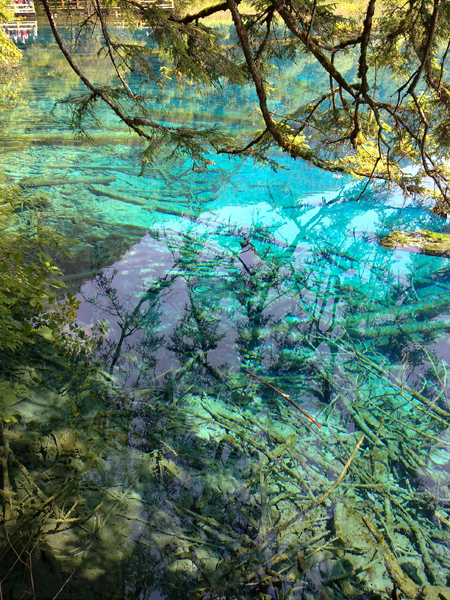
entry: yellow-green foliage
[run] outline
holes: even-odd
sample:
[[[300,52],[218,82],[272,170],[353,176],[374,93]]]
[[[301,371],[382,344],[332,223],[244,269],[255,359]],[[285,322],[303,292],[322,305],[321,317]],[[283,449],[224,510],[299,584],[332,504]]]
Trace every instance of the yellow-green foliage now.
[[[4,100],[13,97],[14,93],[19,76],[18,69],[18,65],[21,58],[21,52],[12,41],[8,39],[2,27],[0,27],[0,107]],[[4,0],[0,0],[0,24],[12,21],[14,18],[9,8],[11,3]]]
[[[12,41],[9,40],[2,28],[0,28],[0,69],[15,67],[21,58],[21,53]],[[14,17],[9,8],[11,3],[4,0],[0,0],[0,23],[5,23],[13,21]]]
[[[6,422],[17,422],[17,410],[14,408],[16,404],[28,396],[28,391],[26,386],[18,382],[11,382],[0,378],[0,419]]]
[[[182,14],[194,14],[206,8],[214,5],[215,3],[210,0],[179,0],[176,3],[178,11]],[[221,11],[208,18],[209,22],[231,22],[231,16],[228,11]],[[244,14],[253,13],[254,11],[250,3],[244,0],[240,4],[240,9]]]
[[[417,230],[410,232],[394,231],[389,234],[380,240],[380,245],[390,249],[409,249],[415,252],[418,251],[423,254],[435,256],[450,256],[450,234],[432,232],[427,230]]]
[[[54,298],[56,289],[62,285],[58,280],[59,271],[46,251],[48,248],[62,246],[63,241],[62,237],[42,225],[38,212],[29,209],[33,198],[22,196],[20,189],[12,186],[0,186],[0,352],[7,350],[14,350],[35,333],[31,321],[47,307]]]
[[[42,224],[39,210],[46,206],[46,199],[39,194],[26,194],[17,186],[0,185],[0,421],[15,421],[18,415],[16,405],[29,396],[33,378],[27,371],[28,358],[38,349],[38,356],[42,356],[42,351],[64,367],[71,377],[83,382],[89,374],[95,373],[97,366],[94,353],[102,344],[106,326],[101,322],[88,336],[76,322],[78,303],[75,296],[68,294],[63,302],[56,302],[56,289],[64,287],[60,273],[48,252],[66,252],[67,240]],[[10,367],[10,363],[21,366],[19,381]]]

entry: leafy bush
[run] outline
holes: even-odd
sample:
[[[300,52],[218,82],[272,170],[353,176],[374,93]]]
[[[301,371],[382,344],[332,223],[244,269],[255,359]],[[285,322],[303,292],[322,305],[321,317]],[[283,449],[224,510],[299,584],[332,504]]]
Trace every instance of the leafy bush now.
[[[95,356],[98,348],[102,346],[106,326],[100,322],[89,335],[77,323],[77,312],[79,304],[75,296],[68,293],[63,301],[56,302],[56,291],[65,287],[59,270],[55,265],[49,253],[61,252],[67,254],[68,240],[53,230],[43,226],[39,211],[45,204],[46,199],[40,194],[27,194],[18,186],[0,185],[0,421],[17,422],[17,410],[13,407],[32,394],[31,389],[35,384],[39,384],[39,375],[30,375],[29,370],[34,372],[33,365],[47,360],[63,369],[64,377],[70,377],[74,386],[82,388],[88,377],[96,373],[98,365]]]
[[[64,285],[61,280],[59,270],[54,264],[48,253],[49,248],[58,248],[63,252],[66,244],[65,239],[57,233],[42,225],[39,213],[31,210],[23,210],[31,199],[24,196],[20,189],[14,186],[1,186],[0,191],[0,351],[15,351],[25,341],[38,332],[33,326],[33,319],[45,310],[55,298],[55,291]]]

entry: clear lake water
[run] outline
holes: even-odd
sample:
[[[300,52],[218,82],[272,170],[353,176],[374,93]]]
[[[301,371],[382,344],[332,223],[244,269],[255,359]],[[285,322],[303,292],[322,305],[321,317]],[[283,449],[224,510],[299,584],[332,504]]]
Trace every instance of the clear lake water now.
[[[90,123],[90,141],[77,139],[70,128],[64,107],[54,102],[82,89],[56,47],[44,22],[38,21],[38,37],[23,44],[22,79],[18,84],[16,103],[2,117],[0,163],[5,179],[42,196],[44,221],[73,240],[72,257],[56,258],[68,289],[80,302],[75,326],[87,336],[101,323],[106,332],[95,369],[61,355],[46,339],[32,357],[28,396],[18,406],[20,421],[6,433],[16,458],[14,491],[19,502],[3,532],[0,577],[4,598],[94,598],[162,600],[189,598],[387,599],[394,585],[393,560],[406,577],[411,595],[427,585],[450,599],[450,408],[449,403],[450,259],[381,247],[378,240],[393,230],[449,232],[449,225],[420,203],[406,200],[395,190],[379,190],[274,153],[280,169],[219,155],[207,171],[194,170],[187,160],[164,155],[141,174],[142,143],[113,118],[101,112],[101,123]],[[248,91],[202,92],[173,84],[155,105],[156,117],[169,123],[225,124],[243,139],[259,117],[252,113]],[[286,89],[277,88],[275,103],[297,92],[312,94],[317,83],[305,64],[292,71]],[[112,82],[112,68],[98,66],[95,40],[86,40],[78,59],[89,74],[104,84]]]

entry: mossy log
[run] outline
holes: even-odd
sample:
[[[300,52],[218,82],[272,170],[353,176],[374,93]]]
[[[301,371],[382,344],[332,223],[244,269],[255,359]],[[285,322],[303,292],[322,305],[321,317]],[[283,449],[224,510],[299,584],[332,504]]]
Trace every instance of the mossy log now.
[[[415,316],[419,313],[446,309],[450,304],[450,298],[443,295],[442,297],[433,296],[431,301],[428,299],[412,304],[408,304],[393,308],[392,310],[380,311],[369,311],[351,316],[346,322],[346,326],[354,326],[362,324],[374,324],[379,323],[383,326],[386,326],[386,323],[392,323],[402,316],[409,316],[415,320]]]
[[[183,205],[187,205],[189,203],[185,198],[175,197],[172,195],[161,195],[160,190],[157,194],[140,189],[133,189],[127,191],[128,195],[130,192],[139,194],[139,198],[145,199],[151,201],[173,204]],[[126,191],[124,190],[118,189],[119,195]]]
[[[433,232],[426,230],[417,230],[409,232],[394,231],[380,240],[380,245],[389,249],[398,249],[422,254],[435,256],[450,257],[450,234],[445,234]]]
[[[391,577],[403,594],[408,598],[416,600],[450,600],[450,587],[440,586],[436,586],[428,584],[420,586],[413,582],[403,571],[397,559],[388,546],[383,536],[368,517],[367,515],[363,515],[362,518],[367,528],[374,537],[377,543],[376,549],[380,554]]]
[[[102,176],[83,176],[70,178],[64,177],[28,177],[20,180],[19,184],[24,187],[32,188],[43,187],[55,187],[66,184],[70,185],[91,184],[108,184],[115,181],[116,177],[112,175],[106,175]]]
[[[158,212],[164,214],[183,217],[188,218],[194,218],[199,215],[197,215],[192,211],[181,205],[175,205],[171,203],[164,203],[154,202],[151,206],[145,207],[144,206],[144,210],[148,210],[150,212]]]
[[[181,204],[174,199],[170,200],[165,198],[152,197],[151,195],[147,195],[147,201],[145,201],[143,197],[139,196],[131,199],[130,196],[105,186],[101,185],[90,185],[89,190],[97,196],[105,196],[125,203],[132,204],[144,207],[147,211],[179,216],[188,217],[190,218],[195,216],[194,212],[190,210],[184,205]]]
[[[360,329],[348,329],[349,334],[359,337],[363,337],[367,339],[371,339],[394,336],[402,333],[407,335],[412,334],[440,330],[445,331],[450,329],[450,323],[442,321],[424,321],[422,322],[415,322],[397,323],[390,325],[382,325]]]
[[[173,195],[173,193],[165,193],[161,189],[156,192],[143,189],[139,188],[130,188],[126,190],[122,188],[117,188],[117,191],[121,194],[128,194],[133,193],[137,194],[140,198],[148,200],[153,200],[159,202],[163,202],[181,204],[187,204],[188,200],[185,198]]]
[[[103,185],[96,184],[98,185],[90,185],[88,189],[94,194],[98,196],[105,196],[110,198],[116,200],[126,203],[141,206],[145,206],[146,202],[142,199],[132,198]]]
[[[174,204],[186,206],[187,205],[187,201],[186,200],[182,198],[166,197],[161,197],[160,195],[148,194],[142,194],[142,196],[147,198],[158,203],[160,203],[172,205]]]

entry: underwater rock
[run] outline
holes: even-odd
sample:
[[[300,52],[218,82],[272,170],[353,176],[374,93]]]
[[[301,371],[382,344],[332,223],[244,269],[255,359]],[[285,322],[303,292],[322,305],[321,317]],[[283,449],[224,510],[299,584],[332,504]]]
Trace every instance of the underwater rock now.
[[[41,590],[46,589],[51,597],[57,594],[63,584],[63,576],[60,564],[55,555],[51,547],[48,543],[40,541],[36,546],[31,553],[30,559],[31,567],[33,571],[33,586]]]
[[[85,458],[87,455],[87,451],[84,443],[75,430],[69,428],[65,428],[58,431],[54,431],[52,435],[53,438],[61,456],[74,456],[78,458]]]
[[[437,448],[435,447],[430,450],[429,457],[434,464],[441,465],[446,465],[450,460],[450,455],[448,451],[444,448]]]
[[[426,230],[415,230],[417,231],[407,232],[396,231],[392,232],[380,240],[380,245],[389,249],[397,249],[422,254],[435,256],[450,257],[450,234],[444,234],[433,232]]]
[[[376,481],[381,482],[386,482],[389,477],[389,466],[388,462],[389,454],[388,449],[384,446],[380,447],[374,447],[372,454],[373,461],[372,462],[373,471],[373,475]]]
[[[423,563],[418,556],[407,556],[398,558],[400,566],[406,575],[412,579],[414,583],[419,585],[423,585],[426,580]]]
[[[15,431],[9,431],[9,438],[10,446],[16,456],[23,460],[27,461],[27,464],[32,466],[39,465],[43,462],[43,458],[41,454],[42,446],[42,437],[39,433],[35,432],[22,431],[19,433]]]

